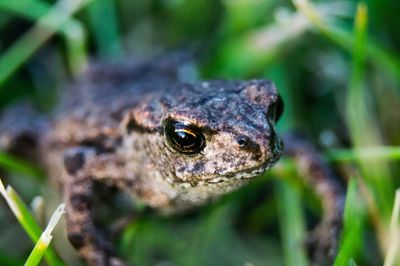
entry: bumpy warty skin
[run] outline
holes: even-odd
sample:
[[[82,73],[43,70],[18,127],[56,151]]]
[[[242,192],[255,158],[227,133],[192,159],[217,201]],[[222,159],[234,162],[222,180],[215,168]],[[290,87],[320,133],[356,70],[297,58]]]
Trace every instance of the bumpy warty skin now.
[[[274,164],[278,160],[281,153],[281,144],[275,132],[274,126],[275,122],[273,117],[269,117],[268,113],[278,100],[278,95],[276,90],[270,82],[258,80],[248,82],[238,81],[212,81],[195,84],[180,84],[171,89],[172,93],[167,96],[157,97],[153,95],[144,100],[128,114],[125,124],[135,120],[136,128],[124,131],[124,142],[121,153],[126,155],[126,161],[131,162],[132,168],[137,170],[142,166],[147,166],[140,175],[141,187],[152,186],[158,189],[157,198],[164,194],[168,204],[180,209],[202,204],[208,200],[232,190],[245,183],[249,179],[259,175]],[[185,122],[203,129],[206,140],[206,146],[200,153],[192,155],[184,155],[176,151],[166,142],[163,130],[163,122],[169,119]],[[244,147],[238,144],[239,139],[245,139],[247,143]],[[157,207],[158,202],[151,204]],[[145,152],[137,153],[138,149]],[[156,177],[158,182],[153,183]]]
[[[94,146],[98,153],[118,154],[120,170],[128,175],[110,177],[107,182],[118,186],[149,205],[167,212],[173,212],[200,205],[242,185],[252,178],[259,175],[274,164],[280,157],[282,146],[274,127],[276,121],[275,112],[279,98],[278,92],[271,82],[263,80],[241,81],[206,81],[195,83],[182,83],[177,81],[174,72],[163,69],[151,69],[146,71],[141,68],[119,66],[114,69],[93,69],[79,82],[71,88],[53,118],[52,129],[42,142],[42,152],[53,175],[65,176],[60,165],[63,152],[67,147],[82,146]],[[164,123],[170,119],[194,125],[202,130],[206,141],[205,147],[200,153],[192,155],[183,154],[177,151],[168,144],[164,132]]]
[[[179,60],[172,64],[170,60],[152,60],[151,62],[137,65],[129,63],[91,67],[79,80],[67,88],[56,110],[47,116],[38,113],[28,105],[15,106],[4,113],[0,121],[0,148],[18,155],[41,161],[53,181],[57,180],[63,189],[66,206],[67,235],[69,240],[89,265],[125,265],[113,250],[112,246],[95,222],[97,201],[95,181],[118,187],[138,199],[166,214],[182,211],[205,203],[244,184],[270,167],[280,158],[282,145],[274,127],[282,111],[282,104],[275,86],[267,80],[182,82],[178,77]],[[331,265],[336,254],[342,227],[342,219],[345,191],[337,181],[334,174],[310,143],[296,134],[285,135],[285,153],[293,158],[305,182],[320,198],[324,210],[322,221],[310,235],[307,243],[314,265]],[[178,136],[177,131],[190,139],[195,137],[196,149],[182,149],[170,136]]]

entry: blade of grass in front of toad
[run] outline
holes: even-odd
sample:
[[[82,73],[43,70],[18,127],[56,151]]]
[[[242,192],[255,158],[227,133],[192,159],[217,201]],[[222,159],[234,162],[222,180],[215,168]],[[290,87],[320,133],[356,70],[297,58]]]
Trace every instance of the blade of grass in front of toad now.
[[[20,224],[31,239],[35,243],[37,243],[40,237],[42,230],[29,210],[26,204],[22,200],[12,187],[8,186],[6,189],[0,179],[0,192],[6,201],[15,216]],[[51,266],[60,266],[65,265],[58,256],[55,251],[52,247],[48,247],[45,254],[45,259],[47,263]]]
[[[45,230],[44,230],[35,246],[30,255],[25,263],[25,266],[37,266],[40,262],[45,254],[46,250],[47,250],[52,239],[52,235],[51,235],[54,229],[61,217],[64,213],[64,209],[65,205],[64,204],[60,204],[53,214]]]

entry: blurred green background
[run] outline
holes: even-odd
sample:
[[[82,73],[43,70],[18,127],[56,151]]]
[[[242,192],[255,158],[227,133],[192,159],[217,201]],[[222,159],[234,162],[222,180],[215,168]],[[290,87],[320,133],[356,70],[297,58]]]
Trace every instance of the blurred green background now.
[[[396,265],[400,265],[400,259],[393,254],[400,253],[400,218],[392,213],[396,190],[400,183],[400,55],[400,2],[393,0],[343,1],[215,0],[58,0],[0,0],[0,109],[22,99],[28,99],[44,111],[50,111],[67,82],[85,69],[89,60],[110,62],[126,58],[137,60],[181,50],[198,50],[201,55],[187,74],[197,71],[200,79],[231,78],[266,78],[274,81],[285,101],[285,113],[279,124],[280,132],[296,129],[306,133],[321,149],[338,171],[349,188],[345,216],[345,228],[336,265]],[[239,191],[225,197],[216,203],[184,216],[167,218],[145,213],[132,222],[115,242],[119,251],[128,261],[143,265],[309,265],[302,243],[307,233],[318,221],[321,212],[318,200],[291,169],[282,164]],[[45,205],[55,206],[53,201],[56,191],[34,164],[0,153],[0,165],[3,181],[13,186],[28,204],[38,195],[43,195]],[[0,265],[22,265],[33,246],[2,200],[0,206]],[[66,264],[76,263],[76,256],[60,243],[56,248]],[[40,206],[32,209],[40,216]]]

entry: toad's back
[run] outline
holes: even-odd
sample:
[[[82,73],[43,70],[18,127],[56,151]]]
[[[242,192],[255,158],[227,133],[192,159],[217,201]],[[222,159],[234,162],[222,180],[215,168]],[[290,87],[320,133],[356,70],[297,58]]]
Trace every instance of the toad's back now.
[[[56,140],[69,145],[77,143],[94,141],[102,136],[117,138],[118,132],[118,127],[126,110],[136,106],[144,97],[156,94],[164,94],[169,87],[168,84],[176,82],[177,78],[176,69],[167,67],[166,63],[162,64],[155,64],[145,63],[143,64],[125,64],[105,65],[92,66],[82,77],[65,91],[58,106],[52,116],[52,129],[50,138],[54,141]]]

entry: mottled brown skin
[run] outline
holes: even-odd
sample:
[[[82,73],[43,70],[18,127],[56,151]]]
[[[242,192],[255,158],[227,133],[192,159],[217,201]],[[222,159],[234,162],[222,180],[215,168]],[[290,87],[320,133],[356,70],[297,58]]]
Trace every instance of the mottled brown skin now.
[[[193,83],[179,82],[178,71],[165,60],[154,64],[101,66],[93,67],[77,82],[68,89],[59,106],[51,116],[30,128],[39,157],[51,176],[58,178],[63,185],[67,212],[67,227],[69,240],[89,265],[123,265],[122,261],[116,256],[111,245],[94,224],[94,182],[100,182],[120,188],[150,206],[164,213],[174,213],[201,205],[241,186],[275,164],[282,153],[282,145],[274,127],[279,115],[279,95],[273,84],[265,80],[237,81],[208,81]],[[205,145],[201,151],[191,154],[184,154],[175,149],[167,140],[165,128],[169,121],[177,121],[197,127],[204,135]],[[0,122],[0,128],[4,129],[0,137],[0,144],[11,151],[13,141],[25,131],[13,132],[5,122]],[[331,176],[325,178],[323,170],[315,182],[312,171],[304,171],[312,176],[305,180],[310,184],[330,184]],[[340,220],[341,206],[332,206],[327,203],[323,207],[339,209],[334,214],[328,216]],[[326,200],[324,193],[319,193],[324,202],[335,201],[334,195]],[[335,244],[329,243],[325,253],[335,250]],[[329,236],[322,240],[331,241]],[[296,158],[296,151],[291,151]]]

